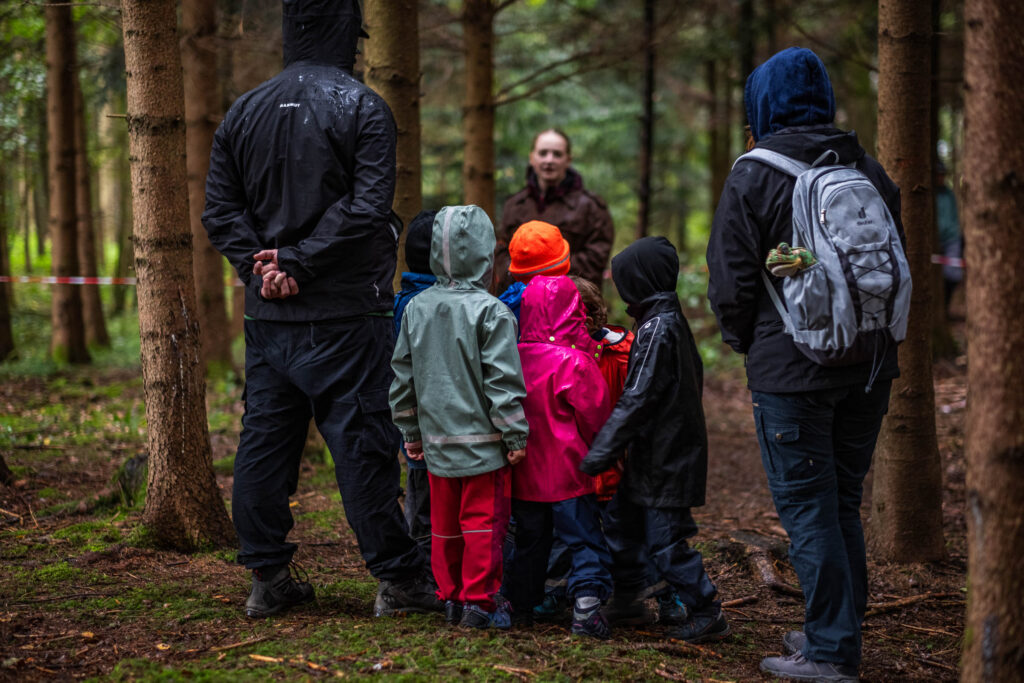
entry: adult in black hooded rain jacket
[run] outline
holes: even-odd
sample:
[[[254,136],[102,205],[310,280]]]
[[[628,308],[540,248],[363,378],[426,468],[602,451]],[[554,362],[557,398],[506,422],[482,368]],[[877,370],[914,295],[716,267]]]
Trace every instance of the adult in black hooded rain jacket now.
[[[293,524],[288,498],[295,490],[308,421],[313,417],[333,456],[347,520],[354,531],[369,571],[382,582],[375,608],[377,614],[438,608],[421,552],[408,535],[399,505],[398,433],[390,421],[388,391],[391,381],[393,279],[399,233],[389,220],[395,184],[395,124],[385,101],[351,75],[362,24],[357,0],[283,0],[284,71],[237,99],[216,132],[208,175],[203,221],[213,245],[231,262],[245,286],[246,383],[243,427],[235,463],[232,510],[241,545],[238,560],[253,571],[253,590],[245,609],[250,616],[264,616],[312,598],[312,588],[288,578],[288,565],[297,546],[285,540]]]
[[[639,240],[612,259],[612,278],[637,325],[623,392],[579,468],[593,476],[611,467],[625,453],[624,470],[617,492],[607,508],[605,532],[612,555],[616,609],[626,611],[648,584],[647,556],[651,558],[660,579],[667,582],[687,608],[688,618],[672,635],[694,643],[720,638],[730,633],[716,597],[717,591],[704,570],[701,554],[686,543],[698,530],[689,508],[704,505],[707,467],[707,438],[702,402],[702,362],[675,291],[680,263],[674,246],[664,237],[649,237]]]
[[[806,680],[856,681],[861,654],[860,626],[866,606],[867,588],[866,556],[860,514],[862,486],[888,403],[891,380],[898,375],[896,348],[888,348],[870,392],[866,392],[873,363],[839,367],[820,366],[802,354],[785,331],[761,278],[767,253],[782,241],[791,242],[793,177],[753,160],[738,162],[727,179],[713,221],[707,252],[709,275],[708,295],[726,343],[746,357],[746,369],[763,464],[779,517],[791,540],[790,555],[806,600],[804,631],[786,633],[783,644],[789,655],[763,659],[761,669],[778,677]],[[774,56],[751,73],[744,88],[747,116],[756,145],[811,164],[828,149],[837,153],[841,164],[856,164],[883,197],[902,237],[898,188],[858,143],[855,133],[834,129],[835,100],[825,66],[811,50],[791,47]],[[781,278],[772,281],[781,297]]]

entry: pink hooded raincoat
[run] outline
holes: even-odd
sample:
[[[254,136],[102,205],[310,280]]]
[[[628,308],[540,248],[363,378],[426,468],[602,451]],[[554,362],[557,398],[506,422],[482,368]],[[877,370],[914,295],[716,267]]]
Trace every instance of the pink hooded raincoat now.
[[[597,366],[602,347],[587,334],[585,326],[585,310],[575,285],[565,276],[553,277],[537,276],[523,292],[521,311],[521,340],[518,346],[527,393],[523,405],[530,428],[526,458],[513,468],[513,498],[538,502],[557,502],[595,492],[595,479],[579,471],[578,465],[586,454],[593,439],[611,413],[608,386]]]

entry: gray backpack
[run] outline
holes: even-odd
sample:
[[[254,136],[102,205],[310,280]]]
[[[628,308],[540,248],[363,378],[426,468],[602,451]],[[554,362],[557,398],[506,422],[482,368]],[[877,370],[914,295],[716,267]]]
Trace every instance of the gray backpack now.
[[[905,339],[911,295],[910,269],[893,219],[879,192],[864,174],[852,166],[824,163],[828,158],[837,163],[838,155],[830,149],[810,165],[769,150],[757,148],[736,159],[758,161],[797,178],[792,197],[793,232],[790,244],[811,250],[818,262],[783,281],[783,303],[765,270],[761,272],[768,292],[797,348],[814,362],[827,366],[841,366],[873,361],[869,389],[888,347]]]

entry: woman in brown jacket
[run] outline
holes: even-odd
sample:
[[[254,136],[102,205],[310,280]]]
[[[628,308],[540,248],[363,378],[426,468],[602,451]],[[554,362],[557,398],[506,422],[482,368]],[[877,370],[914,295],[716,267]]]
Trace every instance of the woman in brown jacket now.
[[[571,166],[571,144],[567,135],[555,129],[548,129],[538,134],[533,141],[526,176],[526,187],[513,195],[505,202],[497,235],[498,241],[495,263],[496,291],[503,291],[511,281],[506,273],[509,263],[508,244],[517,227],[531,220],[538,219],[558,226],[570,249],[570,273],[586,278],[601,287],[614,237],[613,223],[604,200],[584,188],[582,176]]]

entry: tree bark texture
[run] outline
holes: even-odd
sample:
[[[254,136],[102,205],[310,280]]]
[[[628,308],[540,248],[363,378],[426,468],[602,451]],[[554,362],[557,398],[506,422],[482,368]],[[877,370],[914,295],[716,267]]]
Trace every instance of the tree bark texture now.
[[[931,270],[932,304],[932,342],[933,358],[951,358],[957,354],[957,345],[952,333],[945,300],[945,286],[942,264],[933,264]],[[940,62],[940,26],[941,0],[931,0],[932,13],[931,68],[931,98],[930,105],[931,145],[930,150],[932,162],[933,188],[935,185],[936,169],[940,160],[938,152],[939,130],[939,114],[941,103],[939,82],[941,77]],[[936,240],[933,246],[937,254],[939,249],[937,217],[933,211],[933,234]]]
[[[941,462],[937,445],[931,347],[931,255],[934,243],[930,121],[931,37],[930,7],[914,0],[881,0],[879,4],[879,70],[878,97],[880,162],[901,189],[901,213],[906,236],[906,252],[914,285],[906,340],[899,349],[901,377],[894,381],[888,414],[883,423],[877,449],[872,497],[871,542],[875,556],[898,562],[921,562],[943,557]]]
[[[651,177],[653,153],[654,121],[655,51],[655,0],[644,0],[644,61],[643,72],[644,76],[642,100],[643,104],[643,114],[641,118],[638,201],[638,219],[635,234],[636,239],[641,239],[648,234],[650,215],[651,191]]]
[[[7,192],[5,174],[7,166],[4,159],[0,158],[0,273],[11,273],[7,256],[8,232]],[[0,286],[0,361],[6,358],[15,348],[10,312],[11,306],[11,301],[6,283]],[[0,465],[4,465],[1,457],[0,459]],[[0,470],[1,476],[4,470]]]
[[[495,108],[493,89],[494,18],[496,13],[493,0],[466,0],[462,17],[466,86],[463,110],[464,155],[463,166],[463,187],[465,203],[479,205],[495,222],[495,185],[494,168],[495,162],[494,129]]]
[[[69,277],[80,275],[77,251],[76,223],[75,122],[73,90],[74,85],[75,53],[74,31],[70,5],[49,5],[45,8],[47,71],[47,112],[50,201],[49,215],[52,246],[52,271],[56,277]],[[90,361],[85,335],[80,287],[75,284],[53,285],[51,314],[52,324],[51,354],[58,363],[84,364]]]
[[[967,476],[966,489],[969,590],[962,673],[962,681],[985,682],[1019,681],[1024,668],[1024,362],[1020,353],[1024,345],[1024,229],[1024,139],[1015,133],[1024,119],[1024,95],[1019,86],[1024,77],[1023,4],[1015,0],[967,0],[965,8],[966,43],[965,54],[966,130],[965,175],[965,234],[967,269],[968,395],[966,429]]]
[[[227,312],[224,276],[225,259],[212,245],[201,221],[205,203],[205,186],[214,133],[221,113],[216,44],[216,4],[207,0],[182,0],[182,58],[185,98],[186,148],[189,211],[193,244],[193,271],[195,280],[202,355],[205,368],[229,368],[231,363],[231,334]]]
[[[367,0],[365,4],[365,21],[371,38],[364,41],[366,84],[380,94],[390,106],[396,122],[397,132],[397,167],[394,209],[406,226],[422,208],[422,185],[420,103],[420,77],[418,15],[418,0]],[[402,231],[398,262],[395,279],[396,292],[400,285],[401,272],[406,270],[404,248],[406,232]]]
[[[183,91],[174,0],[125,0],[121,3],[127,82],[127,115],[135,232],[134,238],[142,364],[148,426],[149,467],[147,497],[142,521],[159,545],[187,551],[210,545],[222,546],[233,543],[234,533],[213,473],[205,406],[205,388],[192,271],[192,242],[188,222]]]
[[[76,232],[79,275],[93,277],[98,275],[96,242],[102,243],[102,239],[96,240],[96,224],[93,218],[92,185],[92,169],[89,162],[86,114],[78,70],[73,71],[75,117]],[[97,347],[110,347],[110,341],[105,322],[98,285],[81,285],[83,318],[87,343]]]

